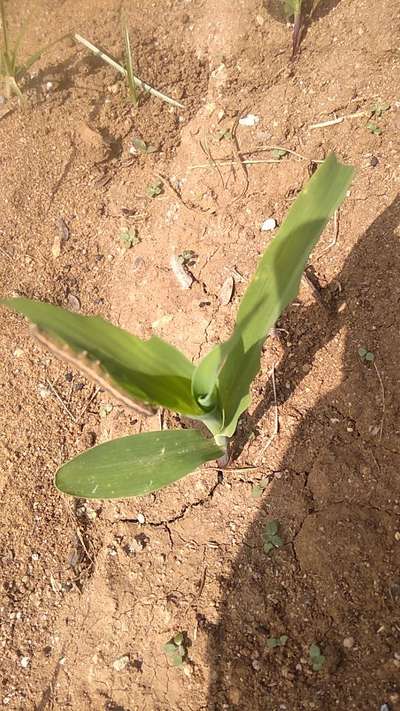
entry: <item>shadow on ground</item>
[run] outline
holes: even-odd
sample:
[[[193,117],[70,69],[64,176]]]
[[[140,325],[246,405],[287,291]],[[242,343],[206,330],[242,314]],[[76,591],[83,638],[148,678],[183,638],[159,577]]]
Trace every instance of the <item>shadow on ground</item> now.
[[[397,368],[400,351],[400,257],[398,227],[400,223],[400,197],[396,198],[369,227],[349,256],[335,282],[324,290],[326,309],[319,304],[291,309],[285,320],[293,344],[299,343],[294,358],[285,358],[276,379],[281,388],[278,397],[281,404],[289,397],[283,385],[289,381],[293,389],[302,385],[304,362],[308,363],[339,334],[344,342],[341,384],[319,400],[303,419],[299,413],[298,427],[279,466],[280,476],[264,494],[262,509],[248,531],[229,578],[223,581],[225,595],[220,608],[220,624],[209,628],[209,663],[212,675],[207,708],[214,711],[237,708],[242,711],[320,709],[378,709],[396,694],[398,682],[399,621],[397,617],[400,599],[399,546],[395,534],[399,529],[400,467],[400,385]],[[262,533],[267,519],[279,519],[285,546],[268,556],[263,552]],[[238,450],[271,405],[269,399],[261,403],[252,418],[241,423]],[[321,673],[312,670],[309,657],[310,644],[318,643],[327,660]],[[358,353],[359,345],[366,345],[375,355],[374,365],[364,363]],[[288,635],[284,646],[268,650],[267,638]],[[379,436],[382,408],[381,375],[385,391],[383,437]]]

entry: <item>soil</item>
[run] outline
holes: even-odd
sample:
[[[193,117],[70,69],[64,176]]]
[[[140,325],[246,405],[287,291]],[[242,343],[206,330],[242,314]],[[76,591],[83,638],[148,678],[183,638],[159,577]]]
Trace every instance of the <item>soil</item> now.
[[[2,309],[0,350],[1,630],[1,705],[14,710],[195,711],[233,709],[259,711],[398,711],[400,707],[400,431],[399,427],[400,281],[400,112],[399,5],[388,0],[341,0],[321,2],[304,35],[299,56],[291,62],[291,31],[274,4],[251,0],[184,0],[159,3],[133,1],[122,6],[129,24],[138,75],[185,105],[178,110],[146,94],[137,110],[128,103],[123,82],[108,65],[68,39],[54,47],[33,67],[24,86],[25,105],[12,100],[0,105],[0,245],[1,295],[21,294],[104,317],[144,338],[156,332],[196,360],[231,330],[239,300],[272,233],[260,231],[261,222],[272,216],[279,224],[317,162],[332,150],[358,170],[336,224],[332,220],[314,252],[301,291],[266,343],[249,413],[240,422],[229,470],[203,469],[153,496],[115,502],[89,502],[61,496],[52,485],[56,467],[83,449],[114,436],[159,428],[159,416],[144,418],[129,411],[33,340],[25,320]],[[22,52],[28,54],[60,34],[74,30],[121,56],[120,3],[115,0],[47,1],[7,3],[11,34],[28,19]],[[170,266],[171,255],[193,250],[193,287],[182,290]],[[172,667],[162,646],[179,631],[184,632],[188,658],[182,668]],[[268,555],[263,551],[263,532],[269,520],[278,520],[283,546]],[[239,164],[238,159],[271,160],[271,145],[293,150],[276,163]],[[237,126],[237,146],[230,137],[239,117],[252,113],[260,119],[253,127]],[[310,645],[317,644],[326,661],[319,672],[312,669]],[[221,304],[220,291],[228,276],[234,276],[234,297]],[[127,250],[119,236],[128,227],[141,241]],[[156,148],[155,153],[132,153],[135,137]],[[150,199],[147,186],[162,179],[163,194]],[[375,354],[372,364],[361,360],[360,346]],[[284,635],[287,643],[271,649],[267,640]],[[164,415],[167,427],[181,427],[179,417]],[[370,116],[378,101],[388,105],[380,115]],[[231,164],[214,168],[217,157]]]

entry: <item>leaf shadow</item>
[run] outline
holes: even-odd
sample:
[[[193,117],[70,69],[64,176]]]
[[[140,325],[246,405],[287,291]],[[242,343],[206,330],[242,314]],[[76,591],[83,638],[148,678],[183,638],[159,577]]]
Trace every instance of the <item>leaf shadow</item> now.
[[[381,642],[371,627],[371,618],[390,628],[400,596],[399,554],[392,541],[397,525],[397,504],[400,494],[400,440],[398,430],[400,391],[397,362],[400,351],[400,281],[400,253],[397,233],[400,223],[400,195],[368,227],[350,254],[337,278],[342,290],[339,299],[347,306],[339,311],[332,309],[339,301],[334,283],[327,286],[327,310],[316,304],[289,309],[283,321],[295,346],[277,370],[279,404],[286,403],[305,378],[303,363],[311,364],[316,355],[335,338],[342,338],[343,348],[341,380],[304,415],[296,411],[296,428],[287,440],[278,465],[279,478],[272,478],[254,521],[250,524],[234,562],[226,566],[220,581],[223,592],[217,625],[202,618],[201,623],[208,634],[208,657],[212,670],[207,709],[217,711],[227,708],[254,711],[277,708],[281,702],[289,709],[312,708],[324,711],[337,706],[350,696],[356,708],[377,708],[396,685],[395,674],[375,672],[389,659],[391,644],[387,636]],[[370,423],[379,420],[382,405],[377,374],[362,363],[357,351],[360,344],[365,344],[374,352],[385,386],[385,425],[382,440],[371,430]],[[262,550],[262,531],[270,518],[279,520],[285,546],[268,558]],[[267,394],[249,420],[242,420],[242,444],[272,406],[272,398]],[[342,639],[353,634],[363,651],[363,669],[348,656],[344,664]],[[314,674],[307,658],[311,643],[320,643],[329,673]],[[266,638],[283,634],[289,637],[283,650],[267,650]],[[291,383],[290,393],[285,386],[286,381]]]

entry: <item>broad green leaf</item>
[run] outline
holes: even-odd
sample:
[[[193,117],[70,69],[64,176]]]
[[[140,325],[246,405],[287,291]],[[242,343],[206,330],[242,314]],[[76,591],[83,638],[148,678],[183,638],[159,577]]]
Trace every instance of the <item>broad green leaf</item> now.
[[[118,388],[133,398],[146,403],[155,404],[192,416],[200,416],[204,413],[194,399],[191,392],[191,378],[194,368],[191,362],[179,351],[156,336],[144,341],[100,318],[79,315],[49,304],[23,298],[7,299],[2,302],[16,311],[26,316],[43,332],[51,339],[65,344],[76,354],[84,353],[89,360],[97,364]]]
[[[89,449],[61,467],[56,476],[56,486],[62,492],[79,497],[94,499],[110,499],[145,495],[177,480],[196,469],[200,465],[210,460],[219,458],[223,453],[212,439],[205,439],[197,430],[189,429],[146,433],[120,438]]]
[[[353,174],[353,168],[339,164],[332,153],[324,162],[309,181],[291,208],[286,219],[261,259],[257,270],[241,302],[233,335],[227,342],[218,345],[201,361],[194,373],[192,381],[193,393],[198,402],[207,402],[218,397],[224,420],[220,433],[229,437],[234,434],[239,416],[250,404],[249,386],[259,370],[261,349],[268,333],[288,305],[297,296],[301,278],[311,251],[318,240],[328,220],[343,200]]]

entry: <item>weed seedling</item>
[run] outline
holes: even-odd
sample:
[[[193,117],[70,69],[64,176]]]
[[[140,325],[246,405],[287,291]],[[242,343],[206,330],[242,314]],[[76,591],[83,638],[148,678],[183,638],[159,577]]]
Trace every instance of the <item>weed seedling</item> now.
[[[373,363],[375,358],[374,353],[370,351],[365,347],[361,347],[358,349],[358,353],[362,361],[366,362],[367,363]]]
[[[163,182],[160,180],[158,180],[153,183],[151,183],[148,185],[146,190],[147,194],[150,198],[154,198],[157,197],[163,193]]]
[[[180,632],[170,639],[163,647],[163,649],[167,656],[172,666],[181,667],[187,658],[187,649],[185,645],[185,637],[184,633]]]
[[[126,249],[130,249],[140,243],[141,239],[138,235],[138,230],[134,227],[132,228],[124,228],[120,231],[119,238],[122,244]]]
[[[136,76],[133,71],[133,63],[128,30],[125,27],[124,32],[125,58],[125,63],[117,60],[109,52],[98,47],[85,38],[78,34],[74,35],[75,40],[84,46],[111,66],[126,79],[128,87],[129,97],[133,104],[138,104],[138,98],[137,89],[147,92],[154,96],[171,105],[180,108],[185,108],[182,104],[156,89]]]
[[[263,534],[263,538],[264,542],[263,547],[265,552],[268,554],[273,550],[281,547],[285,544],[278,534],[279,522],[276,520],[272,520],[266,524]]]
[[[276,638],[272,637],[268,638],[266,642],[267,646],[269,649],[273,649],[277,647],[281,647],[285,645],[288,639],[288,635],[281,635],[280,637]]]
[[[310,663],[311,663],[313,671],[317,672],[321,671],[326,662],[326,658],[322,654],[319,646],[313,643],[310,647],[309,650]]]
[[[288,20],[292,19],[293,21],[292,59],[296,55],[299,49],[304,29],[304,25],[307,18],[311,18],[321,0],[294,0],[283,0],[284,7],[284,11]]]
[[[132,142],[132,145],[136,152],[142,154],[151,154],[156,152],[157,151],[157,147],[151,144],[147,144],[146,142],[139,138],[134,138]]]
[[[195,365],[174,347],[156,336],[144,341],[98,317],[88,317],[44,303],[20,297],[3,300],[4,304],[29,318],[36,325],[35,336],[51,351],[85,373],[122,402],[144,414],[153,414],[157,406],[177,412],[189,419],[201,421],[212,435],[207,438],[196,427],[131,435],[95,446],[61,467],[56,476],[56,485],[61,491],[82,498],[119,498],[147,494],[181,478],[209,460],[227,461],[229,439],[234,436],[239,418],[249,408],[251,383],[259,372],[263,343],[285,308],[296,298],[309,256],[328,220],[343,200],[351,180],[352,168],[341,165],[332,153],[316,171],[291,207],[287,217],[268,246],[241,301],[233,331],[227,341],[218,344]],[[266,553],[283,545],[278,533],[278,522],[271,521],[266,528],[264,539]]]
[[[264,490],[268,487],[269,483],[269,479],[261,479],[258,483],[253,486],[251,492],[251,496],[254,498],[258,498],[263,494]]]
[[[21,29],[18,34],[13,47],[11,47],[5,10],[4,0],[0,0],[0,10],[2,41],[0,49],[0,76],[5,88],[5,92],[8,99],[15,94],[21,101],[23,97],[20,84],[30,68],[34,64],[39,60],[41,56],[53,46],[70,35],[65,35],[52,41],[41,49],[30,55],[21,65],[18,60],[18,53],[24,32],[24,25]]]
[[[382,134],[382,129],[374,122],[369,121],[367,124],[367,127],[370,132],[375,135],[378,136]]]

